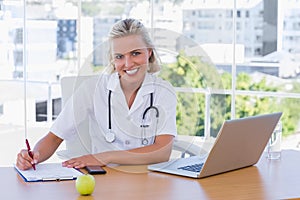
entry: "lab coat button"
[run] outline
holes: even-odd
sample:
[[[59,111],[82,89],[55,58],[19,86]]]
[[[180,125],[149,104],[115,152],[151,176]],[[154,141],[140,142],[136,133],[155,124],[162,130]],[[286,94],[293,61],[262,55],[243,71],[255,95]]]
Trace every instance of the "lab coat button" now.
[[[130,141],[129,140],[125,140],[125,144],[128,145],[130,144]]]
[[[97,153],[98,151],[97,147],[94,147],[94,153]]]

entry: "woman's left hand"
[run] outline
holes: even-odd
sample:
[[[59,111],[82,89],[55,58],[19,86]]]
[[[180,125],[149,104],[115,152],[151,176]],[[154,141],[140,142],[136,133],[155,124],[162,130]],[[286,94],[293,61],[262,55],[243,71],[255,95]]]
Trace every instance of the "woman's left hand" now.
[[[105,163],[98,160],[94,155],[90,154],[88,155],[86,155],[74,158],[71,159],[63,162],[62,164],[64,167],[73,168],[84,168],[86,166],[91,166],[96,165],[105,166]]]

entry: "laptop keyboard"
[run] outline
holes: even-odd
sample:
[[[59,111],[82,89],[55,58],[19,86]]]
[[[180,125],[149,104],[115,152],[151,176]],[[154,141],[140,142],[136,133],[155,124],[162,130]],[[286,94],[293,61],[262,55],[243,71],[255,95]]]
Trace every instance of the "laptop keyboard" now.
[[[178,169],[179,169],[195,172],[200,172],[204,163],[199,163],[201,164],[186,165],[188,166],[179,167]]]

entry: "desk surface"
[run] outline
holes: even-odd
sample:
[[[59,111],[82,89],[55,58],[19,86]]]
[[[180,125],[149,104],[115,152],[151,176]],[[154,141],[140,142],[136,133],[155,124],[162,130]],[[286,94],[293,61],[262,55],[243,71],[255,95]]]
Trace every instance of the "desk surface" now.
[[[263,155],[258,163],[254,166],[222,174],[202,179],[194,179],[154,172],[148,172],[145,166],[121,166],[114,168],[106,168],[108,173],[105,175],[95,175],[96,181],[96,187],[94,193],[90,196],[80,196],[75,189],[75,181],[45,182],[26,183],[18,174],[13,167],[4,167],[0,168],[0,174],[3,180],[0,182],[1,194],[1,199],[8,199],[13,200],[28,199],[33,200],[37,199],[50,200],[72,200],[121,199],[185,199],[283,199],[300,197],[300,151],[288,150],[283,150],[281,160],[273,161],[267,160]]]

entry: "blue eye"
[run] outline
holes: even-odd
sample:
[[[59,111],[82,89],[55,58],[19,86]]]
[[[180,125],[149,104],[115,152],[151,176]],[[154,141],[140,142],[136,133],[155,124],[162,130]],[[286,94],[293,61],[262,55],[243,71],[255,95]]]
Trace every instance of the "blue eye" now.
[[[123,57],[123,55],[115,55],[115,59],[122,59]]]
[[[141,54],[140,52],[132,52],[133,57],[134,56],[137,56]]]

